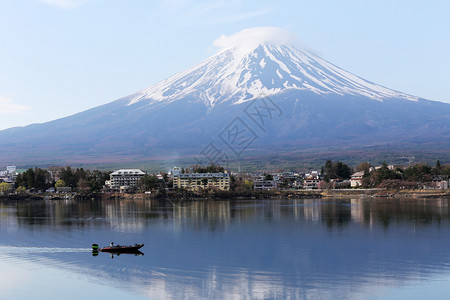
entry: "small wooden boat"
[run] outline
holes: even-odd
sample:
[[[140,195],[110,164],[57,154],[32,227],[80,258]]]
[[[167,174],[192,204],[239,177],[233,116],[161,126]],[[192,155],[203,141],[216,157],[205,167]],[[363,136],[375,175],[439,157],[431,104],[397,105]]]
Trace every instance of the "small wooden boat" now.
[[[107,252],[118,253],[132,253],[139,252],[139,249],[143,247],[145,245],[144,244],[124,245],[115,245],[104,247],[99,249],[97,244],[93,244],[92,247],[93,251]]]

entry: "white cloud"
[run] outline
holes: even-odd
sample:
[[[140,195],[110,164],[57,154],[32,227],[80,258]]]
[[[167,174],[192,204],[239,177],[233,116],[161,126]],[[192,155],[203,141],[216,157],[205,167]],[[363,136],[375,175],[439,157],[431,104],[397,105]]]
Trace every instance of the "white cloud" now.
[[[37,0],[44,3],[62,8],[72,8],[78,6],[92,0]]]
[[[30,109],[27,105],[14,104],[12,99],[6,98],[0,96],[0,115],[5,114],[16,114],[24,112]]]
[[[303,45],[300,41],[294,34],[287,30],[275,27],[256,27],[244,29],[236,33],[229,36],[223,35],[221,37],[214,41],[213,45],[222,49],[234,47],[246,47],[253,48],[258,45],[262,43],[270,43],[280,45],[290,45],[303,48]]]

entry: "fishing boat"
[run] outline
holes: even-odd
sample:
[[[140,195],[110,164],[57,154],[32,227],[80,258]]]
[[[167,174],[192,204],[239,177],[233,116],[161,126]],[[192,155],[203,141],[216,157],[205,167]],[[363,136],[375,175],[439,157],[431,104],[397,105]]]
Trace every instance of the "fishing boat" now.
[[[144,244],[124,245],[114,245],[112,242],[111,245],[99,249],[99,248],[97,244],[93,244],[92,247],[93,251],[107,252],[118,253],[132,253],[139,252],[139,249],[143,247],[145,245]]]

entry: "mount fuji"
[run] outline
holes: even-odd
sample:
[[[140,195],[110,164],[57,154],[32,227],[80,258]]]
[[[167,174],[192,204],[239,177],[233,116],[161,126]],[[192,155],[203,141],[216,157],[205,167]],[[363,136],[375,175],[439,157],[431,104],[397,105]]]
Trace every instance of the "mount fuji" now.
[[[238,33],[234,39],[223,37],[214,43],[219,46],[223,44],[224,49],[220,52],[187,71],[177,74],[139,93],[131,98],[129,105],[142,101],[146,101],[151,104],[176,101],[190,96],[198,98],[210,109],[221,102],[231,102],[231,104],[240,104],[264,95],[269,96],[292,90],[307,92],[312,92],[318,95],[328,95],[333,94],[342,96],[347,95],[367,97],[376,100],[393,98],[417,101],[417,97],[394,91],[367,81],[337,67],[311,52],[298,47],[299,43],[285,31],[274,28],[254,28]]]
[[[349,149],[366,145],[429,145],[438,142],[446,144],[450,143],[450,104],[426,100],[381,86],[361,78],[330,63],[304,47],[291,33],[277,28],[261,27],[247,29],[230,36],[223,36],[214,43],[222,50],[192,68],[172,76],[144,90],[109,103],[68,117],[45,123],[13,128],[0,131],[0,160],[6,162],[93,162],[98,160],[111,162],[173,157],[179,155],[190,156],[203,155],[211,149],[241,157],[247,153],[271,153],[301,148],[318,147],[338,149]]]

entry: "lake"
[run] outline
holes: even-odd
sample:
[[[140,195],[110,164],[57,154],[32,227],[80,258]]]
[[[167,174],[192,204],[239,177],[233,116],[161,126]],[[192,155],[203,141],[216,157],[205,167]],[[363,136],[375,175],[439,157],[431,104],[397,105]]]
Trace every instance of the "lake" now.
[[[447,299],[450,292],[450,216],[449,199],[333,199],[205,201],[177,203],[142,200],[111,200],[77,201],[70,200],[6,201],[0,203],[0,299],[95,299],[124,297],[128,299],[425,299]],[[122,244],[144,243],[143,255],[99,253],[93,256],[90,246],[93,242],[105,247],[111,243]]]

